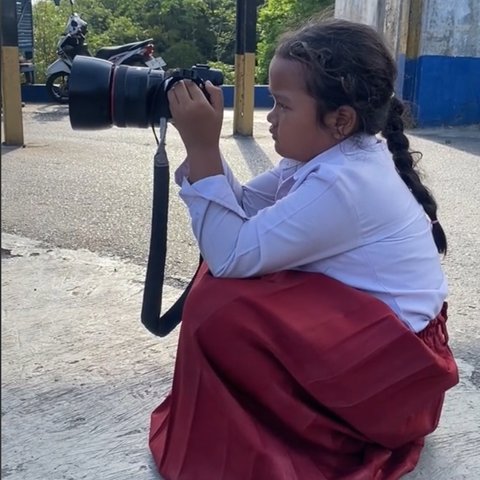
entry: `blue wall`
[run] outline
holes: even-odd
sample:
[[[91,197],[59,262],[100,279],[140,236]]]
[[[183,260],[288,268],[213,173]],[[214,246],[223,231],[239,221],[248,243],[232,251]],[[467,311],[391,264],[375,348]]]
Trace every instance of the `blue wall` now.
[[[256,85],[254,95],[254,104],[256,108],[272,108],[273,104],[273,100],[266,85]],[[224,97],[225,107],[229,108],[233,108],[234,100],[234,85],[226,85],[222,87],[224,93]]]
[[[415,59],[406,59],[405,64],[405,73],[403,89],[403,98],[411,103],[418,127],[452,125],[464,125],[480,123],[480,58],[470,57],[454,57],[430,55],[425,55]]]
[[[43,103],[47,103],[51,101],[48,95],[44,85],[38,84],[36,85],[22,85],[22,99],[24,102]],[[269,93],[268,87],[264,85],[257,85],[255,88],[254,102],[256,108],[271,108],[273,105],[273,101]],[[234,87],[231,85],[226,85],[222,87],[224,93],[225,107],[229,108],[233,108],[234,100]]]
[[[472,57],[453,57],[424,55],[416,59],[406,59],[404,69],[403,98],[410,103],[417,126],[422,127],[465,125],[480,123],[480,58]],[[22,85],[22,99],[26,102],[50,102],[44,85]],[[256,108],[271,108],[274,104],[266,85],[256,85],[254,99]],[[234,88],[231,84],[223,86],[225,107],[233,109],[234,99]]]

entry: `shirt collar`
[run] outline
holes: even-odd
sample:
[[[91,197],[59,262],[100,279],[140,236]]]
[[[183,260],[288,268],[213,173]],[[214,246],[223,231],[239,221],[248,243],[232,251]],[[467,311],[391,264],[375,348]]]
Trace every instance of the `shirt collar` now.
[[[305,177],[314,170],[318,168],[321,164],[340,164],[344,162],[346,156],[354,155],[359,153],[359,151],[372,151],[376,150],[378,145],[383,143],[374,135],[369,135],[361,133],[351,136],[334,146],[318,155],[307,162],[302,162],[287,158],[281,159],[281,166],[283,170],[291,169],[295,171],[293,177],[295,181]]]

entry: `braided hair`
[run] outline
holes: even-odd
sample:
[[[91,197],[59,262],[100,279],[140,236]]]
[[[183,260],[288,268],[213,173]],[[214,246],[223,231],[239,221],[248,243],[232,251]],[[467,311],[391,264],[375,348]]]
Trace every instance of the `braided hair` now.
[[[386,124],[381,132],[387,141],[388,148],[392,154],[396,169],[401,178],[408,187],[416,199],[423,207],[431,221],[432,225],[432,232],[438,252],[446,254],[447,248],[447,242],[445,233],[437,218],[437,204],[433,195],[426,186],[423,185],[419,173],[415,167],[414,153],[410,149],[409,141],[407,137],[404,133],[404,125],[402,117],[404,110],[404,104],[394,96],[390,102],[389,111]]]
[[[275,52],[275,56],[299,62],[304,67],[306,91],[317,101],[317,119],[322,125],[325,114],[335,110],[344,105],[349,105],[355,110],[358,120],[357,132],[362,132],[372,135],[380,133],[385,137],[398,173],[418,202],[422,206],[432,223],[432,232],[438,252],[446,254],[447,248],[446,236],[437,218],[437,204],[432,194],[421,180],[408,139],[404,133],[404,125],[402,117],[404,110],[403,103],[393,94],[397,72],[395,61],[379,34],[370,26],[338,19],[316,22],[311,22],[296,31],[287,33],[281,37]]]

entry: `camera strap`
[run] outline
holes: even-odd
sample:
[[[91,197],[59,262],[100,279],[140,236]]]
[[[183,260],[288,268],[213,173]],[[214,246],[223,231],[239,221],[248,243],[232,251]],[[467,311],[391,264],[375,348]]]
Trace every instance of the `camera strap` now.
[[[143,324],[152,334],[163,337],[167,335],[180,323],[182,315],[184,302],[192,285],[198,269],[191,281],[177,301],[161,316],[163,286],[165,270],[167,247],[167,231],[169,196],[169,164],[166,149],[165,137],[166,137],[167,122],[166,118],[160,118],[160,136],[156,153],[154,157],[152,215],[150,245],[144,290],[141,318]]]

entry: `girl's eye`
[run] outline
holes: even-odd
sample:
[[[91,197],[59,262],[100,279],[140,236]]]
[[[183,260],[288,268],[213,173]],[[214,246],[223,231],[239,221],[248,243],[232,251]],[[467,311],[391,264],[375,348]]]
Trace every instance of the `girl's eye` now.
[[[286,109],[288,107],[283,103],[279,102],[272,97],[274,102],[274,106],[280,108],[282,110]]]

